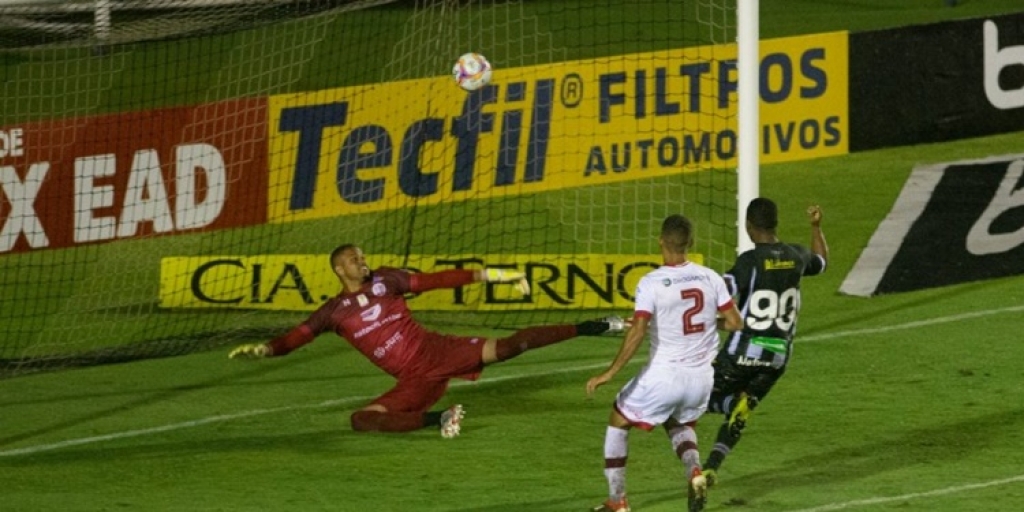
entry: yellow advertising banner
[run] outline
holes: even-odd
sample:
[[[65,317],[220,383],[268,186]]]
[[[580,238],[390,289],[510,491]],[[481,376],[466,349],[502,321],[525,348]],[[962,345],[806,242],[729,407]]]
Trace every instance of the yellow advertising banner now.
[[[737,146],[736,48],[735,44],[670,50],[506,69],[497,62],[491,85],[466,94],[448,76],[273,96],[269,97],[269,221],[285,222],[463,200],[523,194],[655,177],[712,168],[728,169],[736,166]],[[815,158],[847,153],[848,123],[848,40],[846,31],[761,41],[760,142],[763,163]]]
[[[510,284],[476,283],[455,289],[435,290],[410,298],[410,307],[421,310],[597,309],[632,309],[636,285],[642,276],[660,265],[660,257],[641,255],[560,255],[535,254],[525,255],[447,256],[443,257],[416,255],[406,258],[395,255],[373,255],[366,257],[370,267],[392,266],[422,273],[461,268],[472,269],[487,267],[517,269],[526,272],[532,288],[530,296],[520,296]],[[227,308],[311,311],[340,292],[340,284],[328,263],[328,255],[301,255],[169,257],[161,260],[160,306],[166,308]],[[701,262],[700,255],[691,255],[691,260]]]

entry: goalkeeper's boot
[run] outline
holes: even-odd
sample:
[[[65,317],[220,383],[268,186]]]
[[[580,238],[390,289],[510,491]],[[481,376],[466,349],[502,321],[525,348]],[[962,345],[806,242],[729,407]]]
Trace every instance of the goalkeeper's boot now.
[[[707,501],[707,491],[708,485],[706,477],[702,472],[700,468],[694,468],[691,474],[688,484],[688,508],[689,512],[699,512],[703,511]]]
[[[443,438],[448,439],[456,437],[460,434],[461,428],[461,421],[466,414],[462,405],[457,404],[452,406],[443,412],[440,419],[441,425],[440,431]]]
[[[706,482],[708,488],[714,487],[718,483],[718,479],[717,470],[706,468],[702,470],[702,474],[704,475]]]
[[[615,315],[593,320],[589,320],[576,324],[577,335],[582,336],[597,336],[606,333],[621,333],[630,324],[624,319]]]
[[[603,503],[591,509],[592,512],[632,512],[625,497],[620,500],[614,500],[610,498]]]
[[[740,398],[733,408],[730,414],[728,424],[729,431],[731,436],[738,438],[745,426],[751,412],[754,399],[744,392],[741,391]]]

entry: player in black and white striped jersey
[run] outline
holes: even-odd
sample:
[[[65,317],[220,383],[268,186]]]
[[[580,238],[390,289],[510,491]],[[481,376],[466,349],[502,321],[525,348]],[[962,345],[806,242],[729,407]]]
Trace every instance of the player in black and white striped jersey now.
[[[756,247],[743,253],[723,276],[743,316],[744,328],[730,335],[714,360],[715,380],[708,411],[725,414],[725,420],[719,430],[715,444],[703,468],[709,486],[717,483],[719,469],[725,458],[738,442],[750,414],[765,397],[785,371],[790,358],[800,305],[800,284],[803,276],[821,274],[827,266],[828,247],[820,226],[822,215],[820,207],[812,206],[807,209],[811,227],[811,247],[781,242],[776,235],[778,216],[776,203],[766,198],[758,198],[751,201],[746,211],[746,230]]]

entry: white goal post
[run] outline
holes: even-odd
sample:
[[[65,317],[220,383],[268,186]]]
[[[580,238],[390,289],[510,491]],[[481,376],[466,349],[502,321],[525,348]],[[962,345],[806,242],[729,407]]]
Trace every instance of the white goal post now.
[[[759,76],[760,61],[759,54],[759,0],[739,0],[737,7],[738,77],[738,134],[739,146],[738,150],[737,189],[737,252],[741,253],[754,247],[746,233],[745,224],[746,205],[759,195],[759,163],[760,159],[759,130],[760,117]]]

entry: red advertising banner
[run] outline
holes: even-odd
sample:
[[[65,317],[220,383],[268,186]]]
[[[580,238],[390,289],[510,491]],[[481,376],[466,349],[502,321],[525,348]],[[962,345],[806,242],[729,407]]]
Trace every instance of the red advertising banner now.
[[[265,223],[267,215],[267,103],[265,98],[226,101],[213,104],[28,123],[0,128],[0,254],[72,246],[148,236],[212,230]]]

